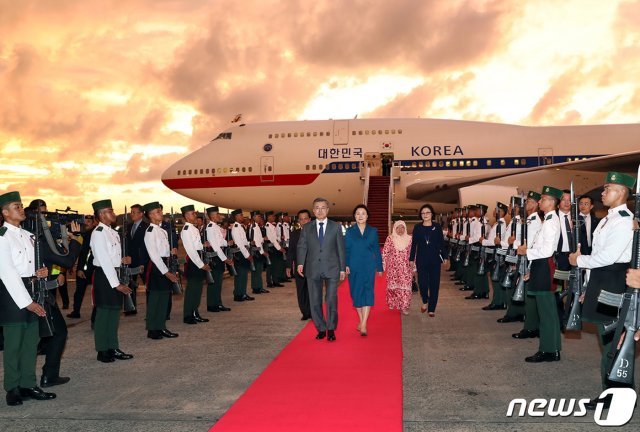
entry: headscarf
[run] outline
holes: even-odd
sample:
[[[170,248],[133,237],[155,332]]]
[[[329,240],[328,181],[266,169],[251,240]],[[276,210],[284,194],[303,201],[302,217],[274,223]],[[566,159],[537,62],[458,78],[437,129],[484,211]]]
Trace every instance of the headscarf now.
[[[408,232],[406,225],[404,221],[399,220],[394,223],[391,235],[394,245],[397,250],[402,250],[406,249],[409,245],[411,241],[411,237]],[[404,226],[406,232],[402,235],[397,234],[396,229],[400,226]]]

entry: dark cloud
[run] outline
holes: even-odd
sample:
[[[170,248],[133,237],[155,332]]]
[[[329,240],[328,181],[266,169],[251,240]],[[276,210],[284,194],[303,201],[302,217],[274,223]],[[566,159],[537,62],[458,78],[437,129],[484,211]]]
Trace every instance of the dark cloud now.
[[[113,173],[109,181],[114,184],[119,184],[140,183],[159,180],[162,174],[170,164],[174,163],[180,156],[174,154],[152,157],[147,157],[141,153],[136,153],[132,155],[124,169]]]

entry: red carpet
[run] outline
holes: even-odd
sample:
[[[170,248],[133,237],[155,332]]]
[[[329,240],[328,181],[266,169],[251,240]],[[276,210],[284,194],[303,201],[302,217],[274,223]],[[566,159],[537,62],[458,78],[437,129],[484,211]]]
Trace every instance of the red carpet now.
[[[243,431],[296,431],[379,431],[390,432],[402,430],[402,347],[400,312],[387,310],[385,295],[385,278],[377,278],[375,290],[375,303],[368,322],[368,337],[361,337],[356,328],[359,321],[350,299],[348,283],[340,285],[338,297],[339,319],[335,342],[314,340],[317,331],[311,322],[283,350],[247,390],[212,428],[212,432]]]

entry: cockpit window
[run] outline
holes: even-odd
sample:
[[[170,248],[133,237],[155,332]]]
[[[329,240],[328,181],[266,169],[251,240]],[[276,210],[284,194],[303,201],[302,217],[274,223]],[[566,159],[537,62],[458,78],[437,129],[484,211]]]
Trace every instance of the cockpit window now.
[[[230,132],[223,132],[225,133],[221,133],[213,140],[224,139],[232,139],[232,133]]]

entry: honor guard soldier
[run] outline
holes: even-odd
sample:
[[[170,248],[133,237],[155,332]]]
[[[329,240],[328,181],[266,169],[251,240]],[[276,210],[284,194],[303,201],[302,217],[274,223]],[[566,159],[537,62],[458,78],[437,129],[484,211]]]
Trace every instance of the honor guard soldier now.
[[[186,221],[181,231],[181,239],[186,252],[187,258],[186,268],[187,286],[184,298],[183,319],[184,323],[193,324],[208,322],[209,320],[200,316],[198,309],[200,304],[202,293],[202,286],[206,278],[206,272],[211,271],[210,266],[202,261],[200,253],[204,250],[200,233],[196,225],[197,217],[194,205],[188,205],[181,208],[182,214]]]
[[[207,310],[210,312],[229,311],[232,309],[225,307],[222,303],[221,294],[225,264],[233,265],[233,260],[227,255],[223,249],[227,249],[227,242],[224,238],[222,229],[218,224],[222,221],[222,217],[217,206],[213,206],[206,209],[207,216],[209,220],[206,226],[206,238],[214,254],[211,261],[213,282],[208,284],[207,291]]]
[[[94,299],[96,307],[96,315],[94,337],[97,354],[97,360],[107,363],[117,360],[125,360],[133,358],[133,355],[125,353],[119,349],[118,334],[118,329],[120,313],[123,307],[124,295],[131,294],[131,289],[119,281],[117,270],[122,264],[130,264],[130,257],[121,257],[120,235],[110,227],[116,220],[111,201],[107,199],[99,201],[93,203],[94,215],[100,222],[92,234],[90,244],[94,259]]]
[[[488,208],[485,204],[475,204],[475,220],[472,220],[470,242],[473,246],[468,272],[469,271],[468,279],[472,282],[474,287],[473,298],[489,298],[489,289],[488,278],[487,273],[479,274],[480,248],[482,246],[483,234],[489,231],[486,226],[488,222],[485,216]]]
[[[274,283],[276,280],[280,283],[286,282],[290,280],[286,276],[285,266],[287,243],[289,234],[285,235],[285,230],[283,220],[285,212],[280,212],[276,214],[277,223],[276,226],[276,237],[281,247],[281,259],[279,263],[278,270],[277,279],[274,279]]]
[[[169,271],[168,264],[170,254],[171,254],[167,231],[160,226],[163,221],[163,213],[161,204],[156,201],[143,205],[144,215],[149,219],[150,223],[145,232],[144,242],[149,258],[145,274],[145,282],[148,294],[146,316],[147,337],[151,339],[173,338],[179,335],[169,331],[166,327],[167,312],[173,284],[177,283],[177,278],[175,274]]]
[[[286,263],[286,253],[290,246],[291,224],[290,226],[291,219],[287,212],[283,212],[282,221],[282,225],[283,229],[282,234],[282,243],[285,249],[285,254],[284,259]],[[283,265],[284,275],[284,282],[290,282],[291,278],[286,275],[286,265]]]
[[[556,209],[563,195],[561,190],[548,186],[544,186],[541,193],[541,199],[539,203],[540,210],[544,213],[544,220],[541,229],[533,239],[529,247],[522,245],[518,247],[518,254],[526,255],[531,265],[528,289],[528,295],[534,295],[539,319],[539,349],[535,354],[525,359],[526,362],[547,362],[560,360],[561,340],[559,319],[555,295],[551,281],[555,270],[553,257],[560,235],[560,223]]]
[[[459,243],[458,250],[454,259],[456,262],[456,269],[453,278],[457,280],[456,285],[462,285],[461,291],[472,290],[472,287],[468,286],[466,282],[462,279],[465,273],[465,269],[463,265],[464,254],[466,239],[469,233],[469,226],[470,222],[469,213],[469,208],[466,206],[460,210],[460,222],[457,237]]]
[[[633,232],[633,215],[626,205],[629,195],[629,189],[633,188],[636,180],[632,177],[622,173],[610,172],[606,175],[602,199],[603,204],[609,208],[607,215],[598,225],[593,234],[592,251],[590,255],[582,255],[580,249],[569,256],[570,265],[576,265],[581,269],[588,269],[590,274],[583,300],[582,316],[584,321],[596,324],[602,348],[601,369],[602,390],[615,386],[607,378],[608,355],[615,332],[605,332],[605,325],[616,320],[619,315],[619,308],[598,302],[598,298],[604,293],[622,296],[626,289],[626,275],[631,259]],[[598,401],[592,400],[586,408],[595,409]]]
[[[509,294],[507,297],[507,311],[503,318],[498,319],[498,322],[505,323],[524,320],[524,328],[521,332],[511,335],[515,338],[520,339],[535,337],[539,336],[539,326],[535,300],[533,297],[526,294],[527,287],[529,282],[525,280],[524,286],[525,288],[524,305],[516,303],[512,299],[514,289],[507,290]],[[542,222],[538,212],[538,203],[541,199],[541,195],[534,191],[529,191],[524,204],[526,217],[526,231],[527,245],[531,244],[533,239],[542,226]],[[514,240],[514,247],[519,247],[523,242],[521,238]],[[524,277],[524,275],[519,275],[519,277]]]
[[[237,209],[231,212],[231,214],[235,221],[231,228],[231,232],[235,247],[230,250],[234,253],[234,260],[237,273],[234,280],[234,301],[240,302],[245,301],[250,301],[256,299],[247,294],[248,275],[250,264],[253,259],[250,253],[250,247],[243,224],[244,217],[241,209]]]
[[[251,216],[252,220],[249,226],[248,233],[248,239],[250,243],[251,255],[253,256],[254,268],[251,272],[251,282],[252,292],[256,294],[270,293],[268,290],[264,289],[262,277],[265,262],[264,255],[266,254],[263,248],[264,239],[259,225],[259,221],[262,217],[260,211],[251,211]]]
[[[32,398],[38,400],[52,399],[57,396],[53,393],[48,393],[36,386],[36,365],[37,347],[39,340],[39,318],[46,315],[44,308],[33,300],[33,288],[34,276],[38,278],[46,278],[49,271],[45,268],[35,270],[35,261],[34,238],[30,233],[20,227],[20,223],[26,219],[24,209],[19,192],[8,192],[0,196],[0,208],[5,222],[0,229],[0,309],[0,325],[3,329],[4,339],[3,361],[4,367],[4,388],[6,392],[6,403],[10,406],[21,405],[23,399]]]
[[[273,211],[268,211],[264,214],[267,218],[267,222],[265,226],[267,238],[269,243],[268,247],[268,251],[271,263],[271,265],[267,269],[267,287],[284,287],[280,282],[281,267],[284,268],[284,263],[282,257],[283,250],[278,239],[277,231],[275,223],[275,216]]]
[[[507,206],[499,201],[496,205],[495,215],[497,216],[496,221],[485,237],[481,239],[482,246],[488,248],[501,247],[496,245],[496,239],[501,232],[498,234],[498,228],[503,229],[504,225],[504,215],[506,212]],[[492,293],[492,300],[490,304],[482,308],[484,310],[493,310],[502,309],[506,302],[504,290],[500,288],[498,283],[493,284]]]

